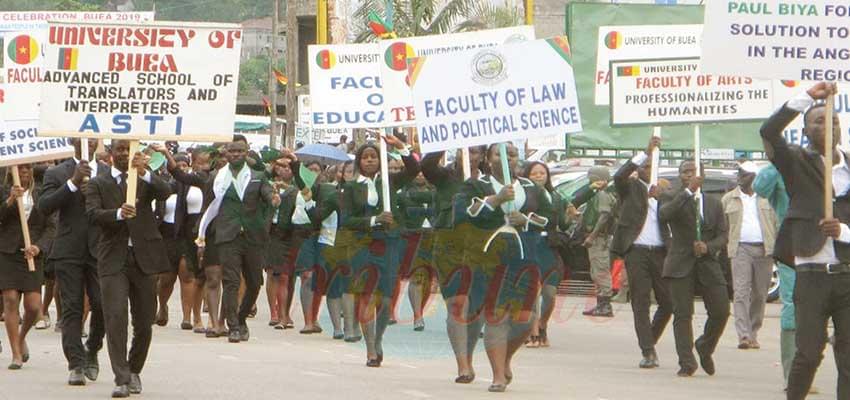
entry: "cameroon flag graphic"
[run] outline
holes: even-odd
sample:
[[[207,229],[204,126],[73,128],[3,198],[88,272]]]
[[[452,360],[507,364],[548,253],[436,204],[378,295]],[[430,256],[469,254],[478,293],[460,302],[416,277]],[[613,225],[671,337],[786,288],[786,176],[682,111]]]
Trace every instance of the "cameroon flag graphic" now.
[[[316,62],[318,66],[322,69],[326,70],[331,68],[335,66],[337,60],[335,55],[332,51],[328,50],[322,50],[317,54],[316,58]]]
[[[28,35],[19,35],[10,41],[8,45],[7,52],[8,58],[18,64],[25,65],[31,63],[38,56],[39,50],[39,46],[35,39],[34,39]]]
[[[399,71],[407,71],[407,59],[410,57],[415,57],[415,53],[412,47],[404,42],[397,42],[388,47],[385,53],[385,60],[387,64],[392,70]]]
[[[640,67],[636,66],[625,66],[621,67],[617,67],[617,77],[625,77],[640,76]]]
[[[79,50],[76,48],[60,48],[57,68],[61,70],[77,70],[78,52]]]
[[[610,49],[614,50],[622,46],[623,40],[623,35],[616,31],[613,31],[608,33],[605,37],[605,46]]]
[[[789,80],[782,80],[781,83],[785,86],[789,88],[793,88],[797,86],[798,85],[797,81]]]

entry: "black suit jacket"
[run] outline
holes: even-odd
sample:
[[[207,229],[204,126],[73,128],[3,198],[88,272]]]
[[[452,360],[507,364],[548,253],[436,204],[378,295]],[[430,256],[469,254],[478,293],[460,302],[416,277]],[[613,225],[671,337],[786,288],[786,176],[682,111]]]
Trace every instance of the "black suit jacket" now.
[[[777,236],[774,252],[774,257],[787,265],[793,266],[796,256],[813,257],[824,245],[827,239],[820,231],[818,225],[824,214],[823,189],[824,164],[819,153],[796,145],[789,145],[781,132],[800,114],[784,105],[762,125],[760,132],[770,159],[782,176],[790,199],[789,209]],[[850,196],[845,195],[835,199],[833,203],[834,216],[844,223],[850,222]],[[834,247],[837,258],[844,263],[850,263],[850,244],[835,241]],[[845,160],[850,160],[846,153]]]
[[[659,202],[659,219],[661,223],[669,224],[672,235],[672,243],[668,250],[662,274],[663,277],[674,278],[680,278],[688,276],[696,265],[698,260],[693,249],[694,243],[697,239],[697,207],[693,196],[682,188],[676,192],[663,194]],[[719,260],[720,254],[727,244],[728,234],[727,223],[721,202],[716,198],[702,195],[704,219],[701,223],[701,241],[705,242],[708,248],[708,254],[703,256],[715,261]]]
[[[613,177],[619,205],[619,216],[612,240],[611,247],[612,253],[622,256],[626,254],[640,234],[645,223],[648,210],[648,191],[646,185],[638,179],[631,178],[632,173],[636,171],[639,166],[629,161],[618,170]],[[659,227],[665,247],[670,248],[670,230],[667,224],[661,222],[659,216]]]
[[[99,236],[99,228],[91,225],[86,215],[86,209],[83,191],[71,192],[67,185],[67,181],[72,177],[76,166],[74,159],[69,159],[45,171],[43,184],[37,206],[46,216],[58,211],[58,222],[55,239],[48,257],[51,260],[64,260],[80,263],[95,260],[97,252],[96,248]],[[110,174],[110,167],[102,163],[98,163],[97,177]]]
[[[11,189],[7,187],[0,187],[0,253],[11,254],[19,253],[24,246],[23,234],[16,201],[11,207],[7,206],[6,201]],[[43,214],[36,205],[32,210],[28,220],[28,225],[30,233],[31,243],[39,248],[42,253],[40,257],[47,255],[55,232],[54,220],[48,215]],[[38,204],[38,194],[39,188],[35,186],[32,190],[34,203]]]
[[[112,175],[101,175],[90,181],[86,189],[86,210],[92,224],[99,226],[102,234],[98,246],[98,272],[101,277],[121,273],[125,265],[128,249],[128,239],[132,239],[133,248],[137,264],[145,274],[157,274],[170,269],[164,244],[151,203],[157,200],[166,200],[172,193],[169,183],[162,178],[148,171],[152,181],[148,183],[139,178],[137,186],[136,217],[128,220],[118,220],[117,215],[118,210],[125,202],[125,194]]]
[[[231,195],[233,188],[229,189],[222,202],[218,214],[215,219],[215,243],[219,244],[233,241],[244,230],[245,235],[249,242],[259,245],[265,245],[270,239],[269,231],[270,227],[271,213],[273,208],[272,201],[274,190],[263,172],[251,170],[251,178],[241,202],[237,196]],[[217,175],[221,170],[214,172],[208,181],[205,191],[205,199],[214,199],[213,186]]]

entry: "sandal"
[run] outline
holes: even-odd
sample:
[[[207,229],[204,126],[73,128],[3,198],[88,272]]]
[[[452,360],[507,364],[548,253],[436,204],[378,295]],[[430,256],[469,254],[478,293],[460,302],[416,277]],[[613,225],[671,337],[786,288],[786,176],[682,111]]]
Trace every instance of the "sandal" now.
[[[458,376],[455,380],[455,383],[462,384],[468,384],[473,382],[475,378],[475,377],[474,373],[469,375],[462,375]]]
[[[526,347],[531,348],[538,348],[540,344],[539,341],[539,336],[530,336],[530,340],[526,343]]]
[[[506,391],[507,385],[505,384],[491,384],[488,389],[489,392],[495,392],[499,393],[504,392]]]

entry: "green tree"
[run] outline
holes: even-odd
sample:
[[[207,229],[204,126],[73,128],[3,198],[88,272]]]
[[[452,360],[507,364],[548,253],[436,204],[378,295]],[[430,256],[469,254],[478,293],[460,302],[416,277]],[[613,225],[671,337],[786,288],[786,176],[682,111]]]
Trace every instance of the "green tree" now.
[[[251,95],[260,92],[267,95],[269,79],[269,58],[265,55],[261,55],[250,59],[244,62],[240,66],[239,82],[238,87],[239,95]],[[285,62],[283,57],[279,57],[277,65],[277,69],[285,74]],[[277,84],[278,93],[284,90],[283,85]]]
[[[458,22],[464,20],[470,16],[474,6],[480,0],[392,0],[394,8],[394,16],[393,21],[394,29],[398,36],[405,37],[447,33],[451,32]],[[377,39],[367,25],[367,18],[370,11],[375,11],[381,15],[385,15],[386,0],[363,0],[354,15],[358,31],[356,42],[365,42]]]
[[[478,0],[474,6],[470,15],[469,19],[458,24],[455,30],[460,32],[511,27],[524,24],[524,10],[522,5],[510,0],[506,0],[502,5],[498,6],[487,0]]]

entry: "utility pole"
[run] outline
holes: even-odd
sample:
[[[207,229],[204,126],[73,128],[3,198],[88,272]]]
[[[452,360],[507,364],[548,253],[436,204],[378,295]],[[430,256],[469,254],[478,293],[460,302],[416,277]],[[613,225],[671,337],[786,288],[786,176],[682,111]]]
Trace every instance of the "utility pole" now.
[[[299,76],[298,71],[299,49],[297,10],[297,1],[288,0],[286,10],[286,57],[287,73],[289,76],[289,82],[286,89],[286,132],[284,145],[290,148],[295,148],[295,124],[298,119],[297,100],[297,93],[296,89]]]
[[[277,64],[277,43],[278,34],[279,0],[272,0],[273,4],[272,27],[272,34],[271,43],[269,49],[268,88],[271,106],[270,115],[270,147],[274,149],[278,148],[278,141],[277,108],[277,86],[278,84],[274,70]]]

